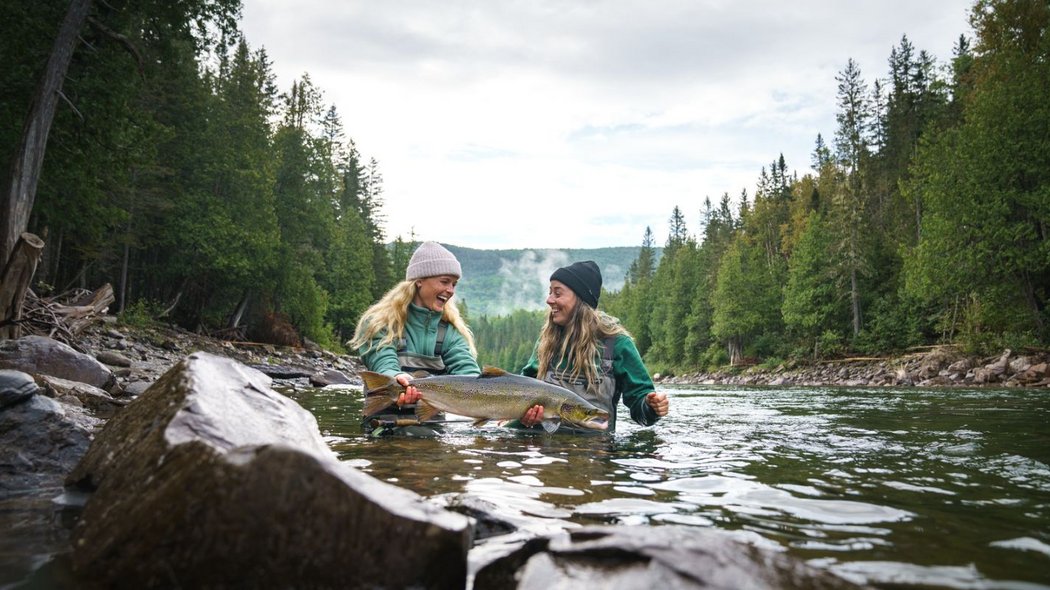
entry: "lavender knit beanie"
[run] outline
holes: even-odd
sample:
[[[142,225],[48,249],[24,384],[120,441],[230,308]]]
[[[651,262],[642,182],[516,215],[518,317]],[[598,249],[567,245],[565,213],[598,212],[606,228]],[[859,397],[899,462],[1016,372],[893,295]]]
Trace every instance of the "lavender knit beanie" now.
[[[415,250],[406,269],[406,280],[412,280],[441,275],[452,275],[458,277],[462,276],[461,265],[454,255],[448,250],[436,242],[429,241],[423,243]]]

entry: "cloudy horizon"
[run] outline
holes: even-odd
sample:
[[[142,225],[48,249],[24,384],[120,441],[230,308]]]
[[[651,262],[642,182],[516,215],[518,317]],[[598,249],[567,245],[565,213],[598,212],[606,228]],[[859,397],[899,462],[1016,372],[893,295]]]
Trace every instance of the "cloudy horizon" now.
[[[917,51],[925,50],[946,66],[959,35],[970,35],[967,17],[972,0],[940,0],[936,2],[808,0],[794,3],[663,0],[577,0],[510,2],[396,0],[388,3],[331,4],[317,0],[247,0],[241,26],[251,47],[266,49],[282,91],[306,72],[341,115],[345,131],[366,159],[376,158],[383,180],[388,238],[410,236],[473,248],[582,248],[640,245],[646,226],[663,245],[672,208],[681,206],[690,232],[696,231],[705,197],[715,203],[727,192],[735,201],[744,189],[752,197],[761,170],[783,154],[790,172],[806,175],[818,132],[830,144],[835,132],[836,75],[854,58],[868,84],[887,75],[889,54],[905,34]]]

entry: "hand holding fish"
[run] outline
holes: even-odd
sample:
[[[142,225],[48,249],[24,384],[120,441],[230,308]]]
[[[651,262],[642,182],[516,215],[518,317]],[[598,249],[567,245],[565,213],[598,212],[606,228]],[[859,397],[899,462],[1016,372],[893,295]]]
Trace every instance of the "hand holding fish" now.
[[[530,428],[539,425],[543,420],[544,407],[541,405],[535,405],[530,408],[526,412],[519,420],[522,425]]]
[[[411,404],[415,404],[421,397],[419,390],[410,384],[413,376],[404,373],[396,375],[396,380],[401,386],[405,387],[405,391],[401,393],[396,403],[400,406]]]
[[[646,396],[646,401],[650,407],[652,407],[656,414],[661,417],[666,416],[669,410],[669,401],[665,393],[650,392]]]

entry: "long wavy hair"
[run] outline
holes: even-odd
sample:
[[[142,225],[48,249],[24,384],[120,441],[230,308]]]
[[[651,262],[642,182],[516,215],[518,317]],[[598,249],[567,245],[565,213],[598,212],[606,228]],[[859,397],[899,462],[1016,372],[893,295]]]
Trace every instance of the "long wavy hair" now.
[[[537,351],[538,363],[538,377],[543,380],[549,369],[558,367],[564,360],[572,381],[580,380],[581,376],[587,381],[587,390],[593,393],[597,391],[599,380],[598,353],[601,342],[608,337],[621,334],[630,335],[617,318],[594,309],[579,299],[564,327],[554,323],[549,313],[541,332]]]
[[[374,347],[393,345],[404,337],[405,325],[407,320],[409,305],[414,299],[417,292],[416,280],[405,280],[392,287],[382,298],[363,313],[355,329],[355,335],[348,345],[353,349],[358,350],[367,345],[371,348],[373,339],[382,335]],[[473,357],[477,358],[477,352],[472,331],[467,325],[454,302],[450,301],[443,308],[442,319],[456,329],[464,338]]]

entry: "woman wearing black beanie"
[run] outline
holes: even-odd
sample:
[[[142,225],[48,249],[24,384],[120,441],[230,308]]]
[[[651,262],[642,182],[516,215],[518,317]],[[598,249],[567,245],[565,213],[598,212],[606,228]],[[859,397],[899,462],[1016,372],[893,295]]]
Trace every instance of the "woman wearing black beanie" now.
[[[551,275],[549,293],[546,302],[550,310],[533,354],[522,373],[571,389],[610,414],[609,432],[615,428],[616,407],[620,398],[630,410],[631,417],[641,425],[651,425],[668,413],[669,403],[666,394],[655,392],[653,383],[632,339],[616,318],[597,310],[602,284],[601,271],[594,261],[581,261],[558,269]],[[534,406],[519,420],[523,426],[534,427],[542,421],[543,406]]]

